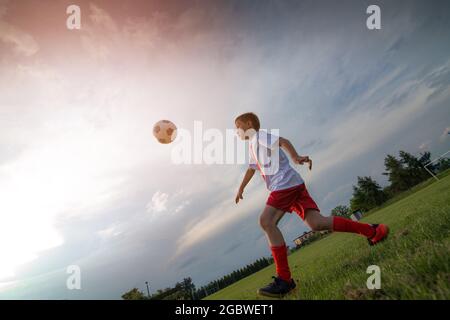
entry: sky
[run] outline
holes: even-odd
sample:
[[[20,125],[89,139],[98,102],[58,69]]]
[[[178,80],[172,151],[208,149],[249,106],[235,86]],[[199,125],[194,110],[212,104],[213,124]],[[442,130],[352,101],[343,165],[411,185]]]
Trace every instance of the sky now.
[[[151,294],[190,276],[197,288],[262,257],[270,257],[269,245],[257,222],[268,195],[261,178],[256,175],[245,190],[243,201],[236,205],[234,199],[247,165],[243,164],[173,164],[172,153],[178,142],[160,145],[152,135],[153,124],[162,119],[171,119],[179,128],[192,133],[195,121],[200,121],[204,130],[216,129],[222,132],[234,128],[234,117],[249,110],[259,115],[262,128],[279,129],[280,135],[290,140],[301,155],[309,155],[314,161],[313,171],[296,167],[325,216],[337,205],[348,204],[357,176],[370,175],[383,186],[388,182],[383,174],[383,157],[404,150],[416,155],[429,150],[434,158],[450,149],[450,7],[447,1],[377,1],[381,11],[381,30],[369,30],[366,25],[368,1],[128,1],[104,0],[100,1],[0,0],[0,299],[119,299],[123,293],[135,287],[145,292],[145,281],[149,282]],[[296,214],[286,214],[279,225],[287,244],[308,229]],[[73,3],[81,8],[81,30],[68,30],[66,8]],[[67,290],[68,267],[76,264],[81,269],[81,290]]]

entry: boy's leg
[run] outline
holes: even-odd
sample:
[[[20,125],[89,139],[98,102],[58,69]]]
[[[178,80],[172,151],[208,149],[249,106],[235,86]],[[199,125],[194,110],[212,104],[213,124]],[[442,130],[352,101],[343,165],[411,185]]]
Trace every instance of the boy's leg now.
[[[312,209],[308,209],[305,213],[305,223],[314,231],[330,230],[337,232],[346,232],[355,233],[363,235],[368,238],[370,238],[374,236],[376,232],[375,228],[370,224],[357,222],[347,218],[333,216],[327,217],[322,216],[318,210]]]
[[[277,275],[282,279],[286,281],[291,281],[291,275],[287,257],[287,248],[282,234],[277,225],[279,221],[283,216],[285,212],[270,206],[266,206],[263,212],[260,217],[260,226],[264,231],[269,243],[270,248],[275,262]]]
[[[314,231],[332,230],[333,228],[333,221],[332,217],[328,217],[322,216],[318,210],[312,209],[307,209],[304,214],[304,222]]]
[[[265,233],[267,239],[270,246],[279,246],[285,243],[285,241],[283,236],[277,225],[280,220],[284,216],[285,212],[270,206],[266,206],[259,218],[259,223],[261,227]]]

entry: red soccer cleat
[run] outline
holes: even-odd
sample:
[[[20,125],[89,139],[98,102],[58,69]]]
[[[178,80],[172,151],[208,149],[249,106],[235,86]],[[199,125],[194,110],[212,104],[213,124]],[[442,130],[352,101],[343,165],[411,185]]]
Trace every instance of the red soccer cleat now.
[[[375,231],[375,235],[370,238],[368,238],[369,245],[373,246],[374,245],[384,240],[388,237],[389,231],[389,229],[387,225],[381,224],[373,224],[372,226],[374,227]]]

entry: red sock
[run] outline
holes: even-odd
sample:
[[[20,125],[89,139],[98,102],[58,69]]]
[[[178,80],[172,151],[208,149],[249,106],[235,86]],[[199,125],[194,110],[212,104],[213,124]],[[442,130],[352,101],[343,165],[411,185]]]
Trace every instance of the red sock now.
[[[356,233],[363,235],[369,238],[373,236],[375,232],[374,228],[369,224],[357,222],[352,220],[340,217],[333,217],[333,231],[341,232],[345,232]]]
[[[286,281],[292,280],[291,279],[291,275],[288,263],[287,254],[287,248],[285,244],[285,242],[283,245],[277,246],[271,246],[272,256],[273,256],[276,267],[276,271],[278,276],[282,279]]]

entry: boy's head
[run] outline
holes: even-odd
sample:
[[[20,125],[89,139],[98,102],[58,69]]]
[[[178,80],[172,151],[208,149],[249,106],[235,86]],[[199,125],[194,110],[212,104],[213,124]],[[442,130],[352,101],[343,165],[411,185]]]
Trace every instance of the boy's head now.
[[[260,122],[258,117],[254,113],[250,112],[249,113],[245,113],[238,116],[235,120],[235,125],[238,132],[239,137],[244,140],[244,139],[247,140],[251,137],[253,132],[259,131],[260,127]]]

